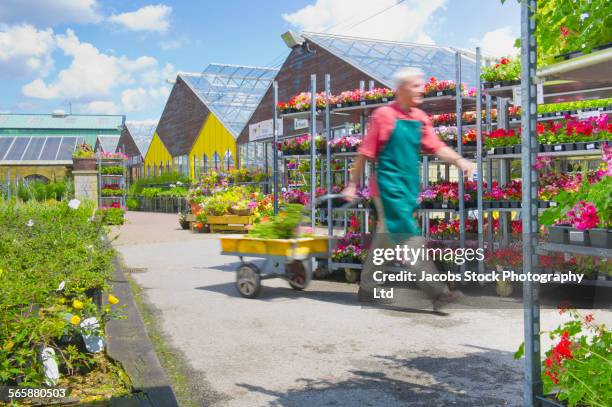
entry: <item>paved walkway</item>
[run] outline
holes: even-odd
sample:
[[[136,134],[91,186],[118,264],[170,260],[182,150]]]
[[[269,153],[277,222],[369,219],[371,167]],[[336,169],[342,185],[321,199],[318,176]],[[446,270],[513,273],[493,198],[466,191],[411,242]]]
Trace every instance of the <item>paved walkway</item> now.
[[[184,353],[193,371],[197,372],[201,394],[197,395],[203,405],[242,406],[430,406],[446,405],[467,406],[521,406],[522,363],[512,359],[512,355],[522,341],[523,326],[522,309],[455,309],[446,317],[423,313],[408,313],[362,308],[356,301],[356,285],[315,280],[305,292],[294,292],[281,280],[265,280],[261,298],[251,300],[240,298],[234,286],[236,258],[219,255],[220,247],[214,235],[196,234],[179,230],[176,215],[131,212],[115,243],[129,267],[147,269],[132,276],[144,289],[149,302],[158,309],[162,327],[172,346]],[[543,328],[557,325],[559,316],[553,310],[542,313]],[[425,309],[429,304],[422,299],[421,304]]]

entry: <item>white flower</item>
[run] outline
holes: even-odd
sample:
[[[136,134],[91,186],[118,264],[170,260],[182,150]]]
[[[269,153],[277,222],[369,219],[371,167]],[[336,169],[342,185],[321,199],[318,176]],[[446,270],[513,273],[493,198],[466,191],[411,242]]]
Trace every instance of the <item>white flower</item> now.
[[[169,184],[170,188],[174,188],[177,186],[174,184],[170,184],[170,186]]]
[[[59,285],[56,291],[62,291],[64,289],[65,285],[65,281],[62,281]]]
[[[31,219],[27,222],[26,226],[28,227],[32,227],[34,225],[34,221]]]
[[[75,210],[78,209],[81,203],[78,199],[73,199],[69,201],[68,205],[70,208]]]
[[[179,186],[184,184],[180,181],[178,181],[177,180],[176,185],[180,185]]]

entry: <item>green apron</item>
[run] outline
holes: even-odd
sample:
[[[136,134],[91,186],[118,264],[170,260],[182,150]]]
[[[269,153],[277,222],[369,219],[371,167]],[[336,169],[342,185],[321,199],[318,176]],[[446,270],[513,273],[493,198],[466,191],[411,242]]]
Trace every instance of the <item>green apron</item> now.
[[[389,139],[385,144],[379,156],[376,169],[376,176],[384,213],[385,226],[391,240],[397,243],[412,236],[422,234],[413,215],[418,206],[417,199],[419,195],[420,179],[421,122],[412,120],[397,120],[395,127]]]

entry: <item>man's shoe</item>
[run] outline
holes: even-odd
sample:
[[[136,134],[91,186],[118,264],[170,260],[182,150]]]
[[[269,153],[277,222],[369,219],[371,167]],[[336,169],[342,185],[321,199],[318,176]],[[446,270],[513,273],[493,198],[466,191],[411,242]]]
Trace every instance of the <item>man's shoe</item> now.
[[[438,311],[446,306],[451,303],[456,302],[464,296],[462,292],[458,290],[453,290],[442,294],[432,301],[434,311]]]

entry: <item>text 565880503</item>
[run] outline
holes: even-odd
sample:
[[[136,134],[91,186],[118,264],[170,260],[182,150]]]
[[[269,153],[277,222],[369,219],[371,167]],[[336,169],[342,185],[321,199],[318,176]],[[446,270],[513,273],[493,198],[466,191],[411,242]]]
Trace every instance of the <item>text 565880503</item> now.
[[[64,388],[32,388],[22,387],[0,386],[0,401],[8,401],[20,399],[40,399],[63,398],[68,396],[68,389]]]

